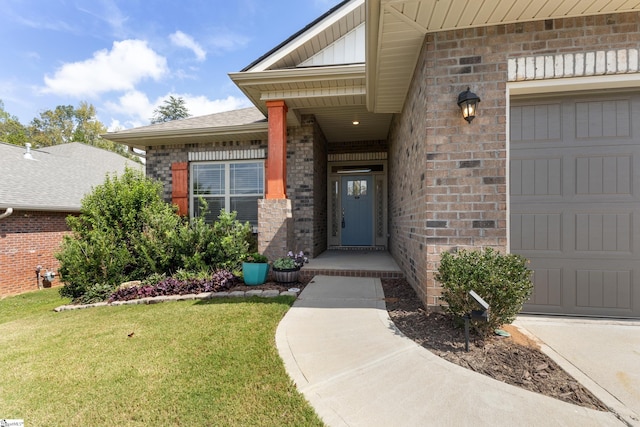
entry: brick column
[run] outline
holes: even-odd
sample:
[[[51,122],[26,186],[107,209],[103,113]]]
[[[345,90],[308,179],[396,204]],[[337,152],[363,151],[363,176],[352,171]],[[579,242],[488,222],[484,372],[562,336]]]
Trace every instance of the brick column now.
[[[285,256],[288,251],[292,249],[294,227],[293,222],[291,204],[291,200],[287,199],[262,199],[258,201],[258,222],[259,226],[258,241],[258,250],[272,261],[277,258]]]
[[[268,154],[266,168],[266,177],[267,185],[265,199],[259,200],[258,211],[258,250],[271,260],[284,256],[292,248],[294,227],[292,215],[291,200],[287,199],[286,190],[286,176],[287,172],[286,159],[287,124],[286,120],[287,106],[283,100],[267,101],[268,115]]]
[[[277,101],[267,101],[268,115],[268,153],[266,173],[267,173],[267,188],[266,199],[286,199],[286,152],[287,126],[286,119],[287,107],[284,101],[279,100]]]

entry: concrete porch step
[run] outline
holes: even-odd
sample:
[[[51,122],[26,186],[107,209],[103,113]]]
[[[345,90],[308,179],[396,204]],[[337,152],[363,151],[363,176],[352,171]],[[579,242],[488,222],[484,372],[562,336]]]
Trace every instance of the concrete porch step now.
[[[405,276],[389,252],[384,251],[358,250],[327,250],[316,258],[310,259],[308,263],[303,266],[300,273],[303,278],[310,278],[316,275],[354,277],[385,278],[401,278]]]

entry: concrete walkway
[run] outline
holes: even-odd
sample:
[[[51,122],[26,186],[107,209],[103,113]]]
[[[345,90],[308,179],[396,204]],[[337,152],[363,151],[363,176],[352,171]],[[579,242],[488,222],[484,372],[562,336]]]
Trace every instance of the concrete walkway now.
[[[513,426],[625,426],[613,414],[595,411],[566,403],[496,381],[443,360],[399,333],[389,318],[385,306],[380,279],[331,276],[316,276],[282,320],[276,334],[276,343],[287,370],[298,387],[328,426],[466,426],[470,425]]]
[[[521,331],[530,333],[541,345],[541,349],[565,370],[631,425],[640,426],[640,322],[631,320],[568,318],[520,315],[514,323]]]

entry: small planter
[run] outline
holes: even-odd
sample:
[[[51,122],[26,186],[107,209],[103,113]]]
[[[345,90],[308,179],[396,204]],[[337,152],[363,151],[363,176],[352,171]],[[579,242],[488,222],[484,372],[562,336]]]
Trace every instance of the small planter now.
[[[273,268],[273,274],[274,280],[279,283],[294,283],[298,281],[298,277],[300,269],[299,268],[289,269],[277,269]]]
[[[251,263],[243,262],[243,272],[244,280],[245,284],[250,286],[261,285],[266,282],[269,269],[269,263]]]

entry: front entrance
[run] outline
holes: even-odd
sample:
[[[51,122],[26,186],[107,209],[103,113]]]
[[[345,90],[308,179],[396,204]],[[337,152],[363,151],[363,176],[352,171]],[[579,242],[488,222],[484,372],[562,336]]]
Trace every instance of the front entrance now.
[[[327,219],[328,231],[328,248],[371,248],[382,250],[387,248],[387,208],[386,153],[354,153],[356,154],[329,155]],[[359,160],[363,158],[369,158],[369,160]]]
[[[341,215],[341,242],[342,246],[369,246],[373,245],[373,197],[372,176],[357,175],[355,176],[345,176],[341,177],[342,200],[341,201],[342,210]]]

